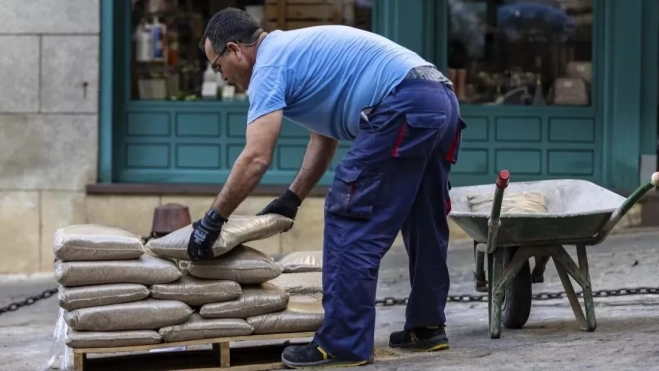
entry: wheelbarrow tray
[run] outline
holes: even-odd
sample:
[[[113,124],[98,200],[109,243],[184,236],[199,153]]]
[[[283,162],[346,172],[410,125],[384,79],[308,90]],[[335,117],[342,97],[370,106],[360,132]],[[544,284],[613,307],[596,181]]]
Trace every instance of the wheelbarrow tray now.
[[[568,179],[570,180],[551,180],[520,182],[511,182],[506,190],[505,194],[521,192],[540,192],[545,194],[547,213],[500,213],[501,226],[498,231],[497,246],[515,246],[565,240],[588,240],[600,231],[613,213],[626,199],[615,193],[588,181]],[[495,185],[479,185],[477,186],[455,187],[450,192],[452,211],[448,216],[475,241],[481,243],[486,243],[488,234],[488,220],[491,212],[472,212],[466,196],[478,194],[494,195]]]

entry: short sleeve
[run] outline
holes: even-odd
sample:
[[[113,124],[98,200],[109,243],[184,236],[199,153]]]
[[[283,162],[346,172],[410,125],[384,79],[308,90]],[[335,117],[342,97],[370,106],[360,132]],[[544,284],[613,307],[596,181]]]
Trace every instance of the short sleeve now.
[[[287,84],[287,71],[286,67],[268,66],[259,68],[255,71],[250,81],[248,90],[249,100],[249,107],[247,121],[248,125],[262,116],[286,107],[286,100],[285,96]]]

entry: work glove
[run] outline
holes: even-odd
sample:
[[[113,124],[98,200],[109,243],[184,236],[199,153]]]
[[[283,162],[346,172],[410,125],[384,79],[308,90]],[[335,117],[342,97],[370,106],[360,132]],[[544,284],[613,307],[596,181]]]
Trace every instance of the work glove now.
[[[188,242],[187,253],[191,261],[212,259],[214,257],[212,249],[213,244],[216,242],[220,235],[222,227],[227,222],[216,210],[210,209],[204,216],[204,217],[193,224],[193,231]]]
[[[285,193],[270,203],[261,211],[257,215],[274,214],[278,214],[291,219],[295,219],[298,209],[302,202],[298,196],[294,192],[289,189],[287,189]]]

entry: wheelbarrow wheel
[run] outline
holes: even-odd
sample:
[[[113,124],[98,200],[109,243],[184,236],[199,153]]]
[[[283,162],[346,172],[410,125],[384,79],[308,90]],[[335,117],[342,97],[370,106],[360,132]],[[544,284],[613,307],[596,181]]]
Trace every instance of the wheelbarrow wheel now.
[[[509,329],[521,329],[526,323],[530,315],[532,303],[532,279],[530,266],[528,260],[510,282],[505,292],[505,297],[503,305],[502,324]],[[504,250],[504,269],[511,261],[518,247],[509,247]]]

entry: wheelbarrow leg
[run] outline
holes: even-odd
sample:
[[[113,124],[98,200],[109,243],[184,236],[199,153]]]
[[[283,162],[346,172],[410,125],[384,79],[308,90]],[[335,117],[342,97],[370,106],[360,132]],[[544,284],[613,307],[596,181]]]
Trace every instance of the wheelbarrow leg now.
[[[500,279],[503,272],[503,248],[497,248],[494,252],[488,255],[488,259],[492,259],[492,269],[490,275],[490,281],[488,282],[489,296],[489,302],[490,324],[489,334],[491,339],[499,339],[501,331],[502,311],[503,295],[505,287],[502,288],[500,284]]]
[[[578,267],[562,246],[556,246],[552,255],[558,273],[573,311],[581,329],[585,331],[594,331],[597,327],[594,309],[594,304],[592,296],[592,288],[589,276],[587,259],[584,245],[578,245],[577,250],[579,265]],[[569,278],[568,273],[582,287],[584,299],[585,315],[581,308],[579,301]]]

